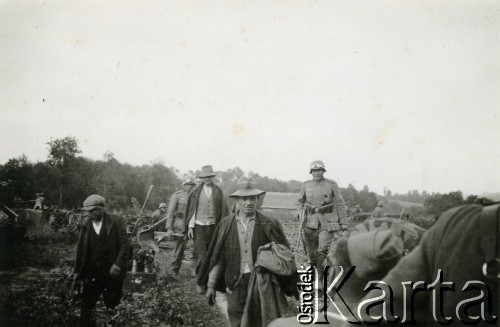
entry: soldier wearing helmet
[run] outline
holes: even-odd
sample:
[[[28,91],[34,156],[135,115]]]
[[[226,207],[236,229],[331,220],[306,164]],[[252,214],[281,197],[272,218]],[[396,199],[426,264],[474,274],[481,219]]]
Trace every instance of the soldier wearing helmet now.
[[[174,233],[180,235],[176,237],[176,242],[174,250],[174,259],[172,263],[172,270],[176,276],[179,272],[182,262],[186,245],[185,224],[184,216],[187,205],[187,200],[190,192],[195,184],[194,179],[190,177],[187,177],[182,184],[182,189],[174,193],[171,198],[167,212],[167,217],[166,224],[167,232],[166,237],[170,237]],[[185,234],[181,236],[180,234]]]
[[[340,237],[343,232],[347,231],[347,217],[344,202],[338,186],[336,182],[332,180],[324,178],[325,166],[322,161],[317,160],[312,162],[310,166],[310,173],[313,177],[313,180],[305,181],[299,194],[298,203],[298,209],[300,213],[305,212],[302,238],[305,242],[306,248],[310,261],[310,265],[317,266],[318,272],[323,273],[323,262],[327,254],[331,243]]]
[[[160,203],[159,208],[153,212],[150,222],[150,225],[153,225],[157,223],[162,219],[166,212],[167,207],[166,203]]]

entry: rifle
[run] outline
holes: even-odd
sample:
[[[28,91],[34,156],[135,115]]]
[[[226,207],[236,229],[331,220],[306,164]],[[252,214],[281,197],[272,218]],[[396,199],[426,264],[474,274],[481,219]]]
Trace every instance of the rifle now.
[[[301,216],[300,217],[299,228],[297,241],[295,251],[298,251],[299,245],[300,245],[301,237],[302,230],[305,218],[306,209],[306,205],[308,204],[304,204],[304,205]]]

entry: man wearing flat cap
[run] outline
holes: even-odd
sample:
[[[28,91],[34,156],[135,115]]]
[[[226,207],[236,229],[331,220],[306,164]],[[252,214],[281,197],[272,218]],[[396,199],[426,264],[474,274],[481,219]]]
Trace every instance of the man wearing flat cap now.
[[[92,325],[95,306],[102,293],[104,301],[107,308],[114,308],[121,301],[123,281],[127,268],[126,263],[130,255],[130,244],[128,239],[124,220],[120,217],[109,214],[104,210],[105,200],[101,195],[91,195],[84,201],[82,210],[87,212],[86,219],[83,223],[80,233],[78,242],[74,273],[75,282],[83,282],[83,289],[80,322],[82,326]]]
[[[320,275],[323,271],[323,262],[328,252],[331,243],[340,237],[347,229],[347,217],[344,202],[338,186],[336,182],[332,180],[324,178],[325,166],[322,161],[316,160],[311,163],[310,168],[310,173],[313,177],[313,180],[305,181],[299,194],[298,203],[298,210],[300,213],[305,212],[303,231],[307,253],[310,260],[310,265],[316,266]]]
[[[266,325],[265,318],[261,313],[260,305],[250,305],[247,295],[254,290],[251,280],[261,247],[272,242],[289,250],[289,244],[279,222],[275,219],[264,215],[256,210],[258,197],[266,192],[258,189],[252,177],[243,176],[237,181],[238,190],[230,196],[238,200],[238,211],[224,218],[219,224],[216,229],[205,260],[198,274],[197,283],[200,287],[207,287],[206,296],[210,305],[214,304],[216,291],[227,293],[228,311],[230,326],[257,326]],[[273,282],[277,280],[284,293],[288,295],[297,295],[296,280],[296,270],[288,275],[273,277]],[[275,301],[270,301],[270,305],[262,304],[267,309],[276,305]],[[248,312],[246,317],[252,319],[252,323],[245,319],[244,311]],[[266,303],[267,299],[262,297],[258,303]],[[292,255],[291,259],[293,267],[296,267]],[[270,280],[268,285],[275,285]]]
[[[205,258],[207,250],[211,240],[217,224],[228,214],[228,209],[221,189],[212,182],[215,175],[211,165],[202,166],[201,172],[197,177],[201,179],[202,183],[194,188],[188,196],[186,214],[185,218],[187,234],[188,238],[193,238],[195,259],[195,273],[197,275]],[[198,292],[203,292],[199,288]]]
[[[182,182],[182,189],[174,193],[171,197],[167,213],[166,227],[167,231],[166,237],[169,237],[174,234],[178,235],[176,238],[176,242],[174,250],[174,259],[172,263],[172,270],[174,274],[178,274],[181,266],[187,239],[185,233],[185,213],[187,206],[187,202],[189,194],[195,184],[193,178],[189,177]]]

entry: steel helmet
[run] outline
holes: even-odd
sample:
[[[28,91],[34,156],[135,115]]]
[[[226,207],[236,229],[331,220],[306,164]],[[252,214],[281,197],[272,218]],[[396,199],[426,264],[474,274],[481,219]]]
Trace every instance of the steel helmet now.
[[[312,173],[312,170],[316,170],[321,169],[326,172],[325,166],[323,162],[319,160],[314,160],[310,165],[310,173]]]

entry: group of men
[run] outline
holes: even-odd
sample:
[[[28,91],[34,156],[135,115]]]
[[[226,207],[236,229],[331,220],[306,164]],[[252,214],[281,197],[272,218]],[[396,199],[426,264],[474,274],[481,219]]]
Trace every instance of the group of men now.
[[[172,196],[167,212],[166,227],[168,236],[177,235],[172,271],[179,274],[186,239],[193,238],[194,244],[196,283],[199,294],[204,294],[211,305],[215,302],[216,291],[227,293],[228,311],[230,326],[263,326],[282,315],[283,307],[279,305],[286,295],[297,296],[297,274],[294,257],[280,223],[272,217],[268,217],[257,210],[258,198],[266,193],[259,189],[251,176],[242,176],[237,183],[237,190],[229,196],[237,201],[236,211],[229,214],[222,190],[213,182],[215,174],[211,166],[204,166],[198,176],[201,181],[198,186],[190,179],[185,180],[181,189]],[[346,266],[356,266],[359,280],[383,279],[392,285],[408,280],[430,282],[446,261],[452,276],[458,276],[462,287],[470,278],[487,281],[491,285],[498,305],[498,258],[500,221],[497,210],[494,218],[482,231],[491,234],[486,242],[480,232],[474,231],[472,244],[463,234],[465,230],[473,230],[473,224],[481,224],[481,210],[477,207],[444,213],[447,218],[439,221],[416,248],[405,257],[401,241],[388,231],[376,231],[346,239],[348,229],[345,205],[336,182],[324,177],[326,169],[322,161],[313,161],[309,171],[313,178],[303,184],[298,200],[301,234],[311,266],[315,266],[321,275],[327,254],[334,249],[338,262]],[[126,261],[130,256],[130,246],[123,220],[104,211],[105,201],[101,196],[91,195],[84,202],[82,210],[88,211],[88,220],[80,231],[75,268],[75,280],[83,280],[82,325],[88,325],[98,297],[102,294],[107,307],[115,307],[121,299],[123,278],[126,272]],[[492,264],[482,274],[480,264],[463,262],[466,258]],[[423,308],[423,317],[428,325],[432,324],[431,308]],[[363,296],[362,288],[351,297],[352,303],[360,301]],[[459,249],[466,256],[455,256],[453,241],[459,241]],[[460,293],[446,309],[450,310],[464,298]],[[494,307],[490,320],[498,321],[498,308]],[[396,290],[397,301],[403,301],[405,292]],[[284,319],[281,326],[289,326],[293,320]],[[482,250],[483,246],[494,249],[488,253]],[[456,233],[444,238],[445,233]],[[358,288],[352,283],[351,291]],[[446,259],[450,254],[455,260]]]
[[[237,210],[230,214],[221,188],[214,184],[215,173],[211,166],[203,166],[197,177],[200,181],[197,186],[191,177],[184,181],[181,190],[172,195],[168,208],[164,202],[153,215],[153,224],[158,224],[166,210],[166,237],[175,236],[176,242],[171,269],[175,274],[179,273],[187,240],[193,237],[195,260],[195,270],[198,293],[205,294],[210,304],[214,303],[216,290],[227,293],[229,319],[232,326],[240,326],[247,298],[248,288],[261,247],[273,242],[290,250],[290,246],[279,222],[275,219],[264,215],[257,211],[258,197],[264,195],[251,176],[242,176],[237,183],[238,190],[229,196],[236,199]],[[126,261],[131,250],[123,220],[104,211],[105,199],[98,195],[91,195],[84,202],[83,210],[88,212],[88,220],[81,230],[75,267],[75,280],[83,280],[82,323],[88,324],[98,297],[102,293],[106,307],[114,307],[120,302],[123,279],[126,272]],[[334,181],[324,178],[325,166],[321,161],[314,161],[309,168],[314,180],[305,182],[298,200],[299,208],[308,218],[303,230],[305,243],[311,264],[321,267],[331,242],[338,238],[347,228],[345,208],[338,186]],[[294,283],[285,283],[287,275],[279,279],[286,295],[298,295]],[[274,313],[274,317],[279,317],[279,313]]]

